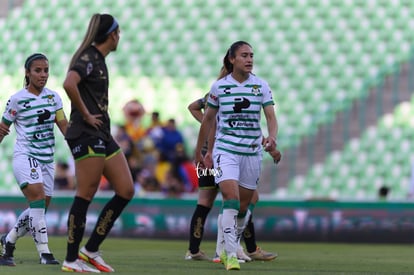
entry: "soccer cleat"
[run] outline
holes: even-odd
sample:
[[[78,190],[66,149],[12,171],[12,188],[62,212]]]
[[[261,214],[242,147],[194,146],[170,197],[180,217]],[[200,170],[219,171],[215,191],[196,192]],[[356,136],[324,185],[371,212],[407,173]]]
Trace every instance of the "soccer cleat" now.
[[[219,258],[220,258],[221,263],[225,266],[227,265],[227,253],[223,250],[221,253]]]
[[[15,249],[15,245],[11,243],[6,241],[6,235],[4,235],[0,238],[1,250],[0,265],[7,266],[16,266],[15,261],[14,263],[13,253]]]
[[[217,263],[221,263],[221,261],[220,257],[216,254],[214,258],[213,257],[212,262]],[[240,263],[244,263],[247,261],[240,259],[238,259],[238,262]]]
[[[264,261],[270,261],[275,259],[278,255],[275,253],[268,252],[263,250],[259,247],[257,247],[255,251],[251,253],[247,253],[249,257],[253,260]]]
[[[246,255],[242,246],[239,246],[237,250],[237,257],[239,261],[239,264],[241,261],[241,263],[253,261],[252,260],[249,256]]]
[[[1,256],[0,257],[0,266],[16,266],[15,262],[14,261],[13,257]]]
[[[6,235],[3,235],[0,239],[1,250],[0,251],[0,256],[3,256],[6,252],[5,248],[6,240]]]
[[[226,270],[240,270],[240,265],[238,260],[236,256],[231,256],[233,257],[228,258],[225,266],[226,268]]]
[[[200,250],[200,251],[194,254],[193,254],[189,251],[188,250],[185,256],[185,260],[205,260],[209,261],[211,260],[204,252]]]
[[[79,258],[83,260],[88,263],[92,264],[94,266],[99,270],[103,272],[114,272],[114,270],[112,267],[105,263],[106,262],[102,259],[101,254],[99,251],[95,252],[91,252],[87,251],[85,247],[82,247],[79,252]]]
[[[42,253],[40,259],[40,264],[52,265],[56,265],[59,264],[59,261],[55,259],[52,253]]]
[[[68,262],[65,260],[62,265],[61,270],[64,272],[68,272],[87,273],[89,272],[94,273],[100,273],[100,271],[94,268],[88,266],[83,260],[79,259],[75,260],[77,261],[72,262]]]
[[[2,256],[13,257],[13,253],[15,249],[15,244],[6,241],[6,235],[3,235],[0,239],[0,243],[2,247],[1,252],[1,254]]]
[[[212,262],[217,263],[221,263],[221,261],[220,257],[216,254],[214,258],[213,257]]]

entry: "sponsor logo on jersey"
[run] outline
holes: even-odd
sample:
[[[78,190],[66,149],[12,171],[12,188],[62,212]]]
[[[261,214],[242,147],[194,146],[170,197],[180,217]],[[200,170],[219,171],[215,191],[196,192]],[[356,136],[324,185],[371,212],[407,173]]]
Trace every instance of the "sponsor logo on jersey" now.
[[[217,101],[218,99],[218,97],[210,93],[209,96],[212,100]]]
[[[103,140],[102,139],[98,139],[98,144],[96,144],[92,147],[97,148],[105,149],[106,147]]]
[[[11,116],[15,117],[17,114],[17,110],[11,109],[9,109],[8,112]]]
[[[247,98],[243,97],[244,98],[237,98],[235,99],[235,103],[233,107],[233,111],[236,113],[241,113],[242,111],[242,109],[246,109],[250,107],[250,102]]]

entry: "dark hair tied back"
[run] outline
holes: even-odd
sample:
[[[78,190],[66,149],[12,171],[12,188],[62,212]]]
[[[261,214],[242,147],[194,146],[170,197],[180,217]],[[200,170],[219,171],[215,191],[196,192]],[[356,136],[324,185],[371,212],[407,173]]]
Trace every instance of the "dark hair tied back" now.
[[[33,61],[38,60],[48,60],[46,56],[43,54],[39,53],[35,53],[31,55],[26,59],[24,66],[26,70],[29,70]]]
[[[228,56],[231,57],[235,57],[235,53],[237,50],[239,48],[244,45],[248,45],[250,47],[252,46],[248,43],[244,41],[237,41],[233,43],[228,50]]]
[[[236,41],[238,42],[234,42],[227,51],[226,54],[223,59],[223,66],[227,73],[231,73],[233,70],[233,66],[230,61],[229,58],[234,58],[237,50],[238,49],[242,46],[244,45],[248,45],[250,47],[252,46],[248,43],[244,41]]]
[[[99,25],[94,41],[95,42],[99,44],[100,43],[104,42],[109,34],[114,31],[118,28],[118,24],[114,17],[112,15],[108,14],[101,14],[100,16]]]

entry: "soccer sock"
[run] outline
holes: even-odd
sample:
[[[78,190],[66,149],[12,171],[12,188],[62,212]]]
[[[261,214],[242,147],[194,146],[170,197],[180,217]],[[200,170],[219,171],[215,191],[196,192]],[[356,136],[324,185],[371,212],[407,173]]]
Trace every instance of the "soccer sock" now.
[[[99,216],[96,224],[91,236],[85,246],[86,249],[91,252],[95,252],[98,251],[100,245],[104,240],[111,229],[114,223],[119,216],[130,200],[125,199],[115,194],[114,196],[105,206],[102,210]]]
[[[237,218],[240,207],[240,202],[237,200],[228,200],[223,202],[223,207],[222,224],[225,243],[224,244],[225,250],[229,258],[235,256],[237,251],[238,246],[237,239]]]
[[[242,236],[244,230],[246,226],[247,222],[248,219],[250,214],[249,211],[246,213],[239,213],[237,217],[237,242],[239,247],[240,245],[240,240]]]
[[[29,222],[29,214],[30,208],[27,208],[21,213],[17,219],[17,221],[12,230],[10,230],[6,237],[6,241],[14,244],[15,243],[17,242],[17,239],[25,235],[30,231]]]
[[[207,217],[211,209],[211,208],[203,206],[204,205],[197,204],[196,208],[193,214],[190,224],[190,232],[189,245],[189,249],[192,254],[195,254],[199,252],[199,248],[202,240],[204,231],[204,227],[206,220]]]
[[[29,227],[39,255],[43,253],[50,253],[48,246],[48,239],[46,222],[45,217],[45,199],[40,199],[42,200],[38,200],[30,202],[29,215]]]
[[[222,213],[223,209],[221,207],[220,212],[219,216],[218,214],[217,223],[217,236],[216,251],[216,255],[219,256],[224,249],[224,238],[222,226]]]
[[[87,211],[90,203],[90,201],[84,199],[76,196],[75,197],[69,212],[67,225],[68,227],[67,252],[65,260],[69,262],[75,261],[78,257],[79,246],[83,236],[85,230],[86,216]]]
[[[257,246],[256,242],[255,233],[254,224],[252,220],[252,212],[254,208],[254,205],[251,204],[249,207],[250,217],[248,218],[248,222],[245,229],[244,228],[243,236],[246,247],[246,249],[248,253],[252,253],[256,251]]]

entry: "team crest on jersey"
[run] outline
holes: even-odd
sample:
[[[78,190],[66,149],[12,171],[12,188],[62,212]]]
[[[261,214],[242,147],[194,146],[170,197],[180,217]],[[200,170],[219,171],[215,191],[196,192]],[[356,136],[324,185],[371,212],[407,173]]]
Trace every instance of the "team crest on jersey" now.
[[[255,85],[253,85],[252,90],[251,92],[256,96],[261,93],[260,92],[259,86]]]
[[[37,171],[35,170],[37,169],[32,168],[31,170],[30,177],[35,180],[39,178],[39,175]]]
[[[92,72],[93,68],[92,62],[88,62],[86,69],[86,74],[88,75]]]
[[[48,104],[53,105],[55,104],[54,97],[53,95],[49,95],[48,94],[47,99]]]

